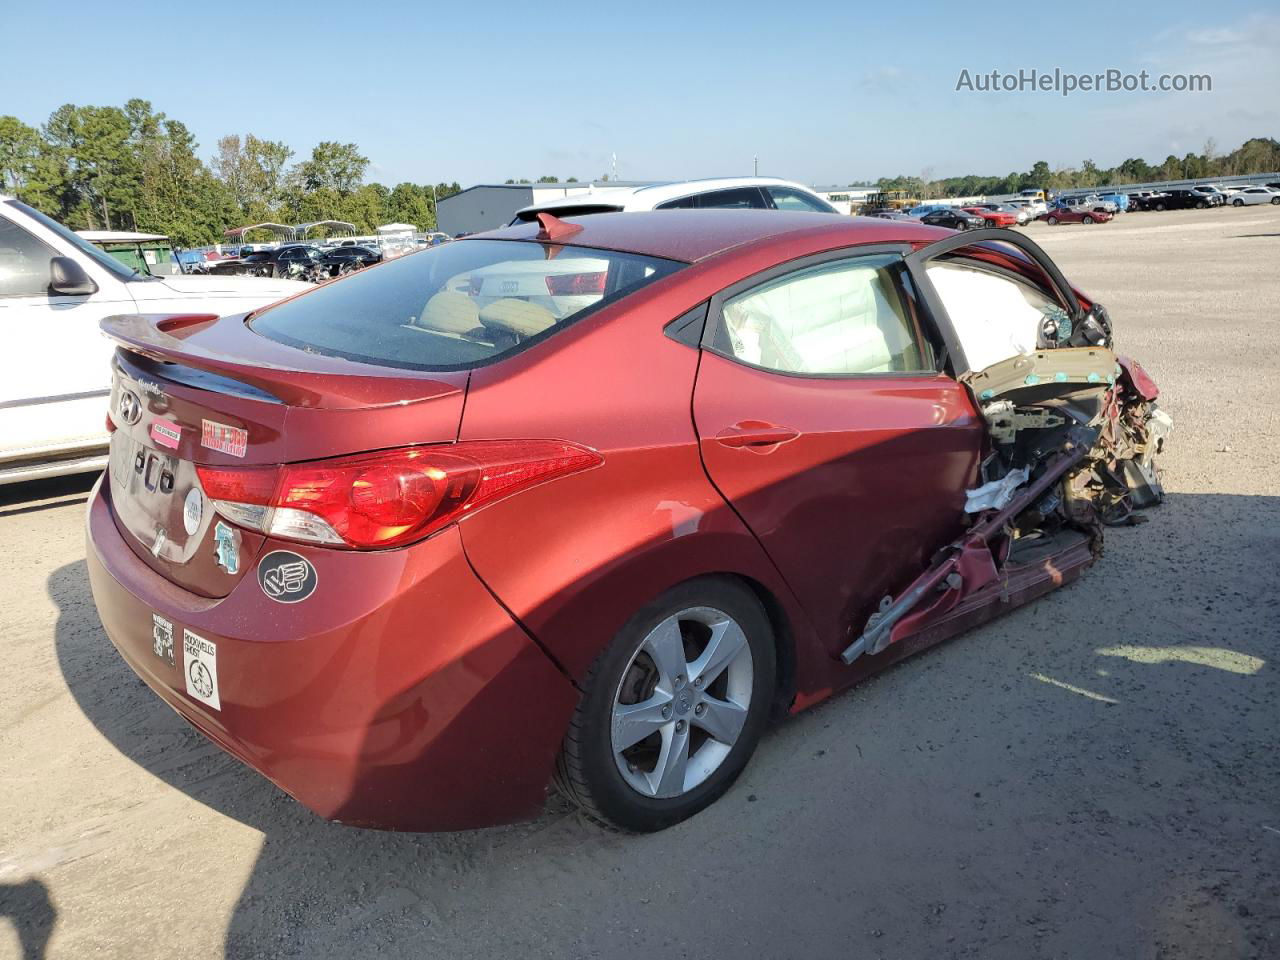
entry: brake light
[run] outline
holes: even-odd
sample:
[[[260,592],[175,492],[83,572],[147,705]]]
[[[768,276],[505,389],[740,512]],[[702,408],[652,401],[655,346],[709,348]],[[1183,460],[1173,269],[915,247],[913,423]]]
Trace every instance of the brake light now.
[[[114,432],[117,428],[117,426],[109,411],[105,414],[105,426],[108,433]]]
[[[555,275],[546,276],[545,281],[549,294],[555,296],[583,295],[604,294],[607,272],[586,273]]]
[[[593,467],[604,461],[597,452],[560,440],[467,441],[447,446],[412,447],[313,462],[262,467],[196,467],[202,487],[220,514],[233,522],[277,537],[358,549],[393,547],[417,541],[493,502],[539,484]]]

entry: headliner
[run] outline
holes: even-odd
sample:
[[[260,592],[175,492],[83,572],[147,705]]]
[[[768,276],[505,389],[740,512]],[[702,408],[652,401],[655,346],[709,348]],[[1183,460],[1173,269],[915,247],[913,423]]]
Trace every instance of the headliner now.
[[[583,230],[559,242],[569,245],[602,248],[693,263],[734,248],[785,236],[813,238],[826,235],[833,241],[833,246],[891,242],[926,243],[951,235],[952,231],[923,225],[875,218],[847,217],[827,214],[746,209],[697,209],[594,214],[564,218],[564,222],[581,226]],[[465,239],[535,240],[541,227],[533,221],[478,234]]]

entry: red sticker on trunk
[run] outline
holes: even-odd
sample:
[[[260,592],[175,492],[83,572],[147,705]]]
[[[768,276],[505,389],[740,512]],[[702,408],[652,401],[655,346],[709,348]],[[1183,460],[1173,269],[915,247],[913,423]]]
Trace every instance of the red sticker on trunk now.
[[[150,433],[151,439],[159,445],[172,449],[177,450],[180,444],[181,436],[181,428],[160,421],[156,421],[151,424]]]
[[[243,458],[247,451],[247,431],[236,427],[202,419],[202,425],[201,446],[233,456]]]

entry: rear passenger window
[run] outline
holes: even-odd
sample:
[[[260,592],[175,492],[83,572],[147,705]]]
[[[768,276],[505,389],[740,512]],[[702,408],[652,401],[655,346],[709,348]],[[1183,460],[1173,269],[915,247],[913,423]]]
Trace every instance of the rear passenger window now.
[[[933,354],[905,304],[902,260],[896,255],[862,257],[822,264],[775,279],[725,301],[715,347],[721,352],[750,365],[791,374],[841,375],[934,371]]]
[[[37,296],[47,294],[50,281],[50,262],[54,253],[41,242],[20,227],[6,219],[0,217],[0,296]]]
[[[665,202],[657,205],[655,209],[663,210],[672,209],[689,209],[694,208],[697,204],[697,199],[694,195]]]
[[[761,191],[754,187],[745,187],[714,191],[699,195],[697,199],[699,208],[762,209],[767,209],[768,205]]]
[[[777,209],[789,211],[831,213],[836,212],[831,208],[817,199],[806,195],[797,190],[783,187],[769,187],[768,190]]]

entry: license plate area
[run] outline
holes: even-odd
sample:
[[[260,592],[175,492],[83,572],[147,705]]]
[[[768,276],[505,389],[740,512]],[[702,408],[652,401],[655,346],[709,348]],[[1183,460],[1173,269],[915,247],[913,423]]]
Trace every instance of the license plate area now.
[[[112,435],[109,462],[113,501],[118,523],[158,560],[181,565],[189,561],[207,530],[212,511],[203,495],[196,489],[195,466],[166,451],[153,447],[145,442],[118,431]]]

